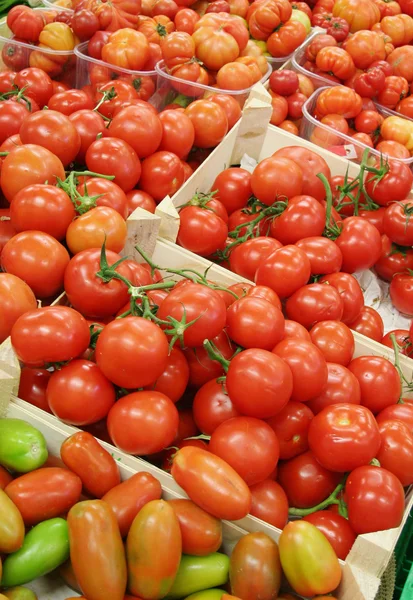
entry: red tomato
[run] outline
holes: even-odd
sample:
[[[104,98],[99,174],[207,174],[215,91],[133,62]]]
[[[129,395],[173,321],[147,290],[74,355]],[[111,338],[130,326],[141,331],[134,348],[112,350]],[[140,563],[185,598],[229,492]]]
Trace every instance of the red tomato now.
[[[312,412],[304,403],[291,401],[275,416],[266,421],[276,433],[280,448],[280,459],[287,460],[292,458],[308,450],[308,430],[313,416]]]
[[[148,212],[155,213],[156,205],[155,201],[149,194],[141,190],[134,190],[129,191],[126,195],[127,201],[127,216],[129,216],[133,213],[136,208],[141,208],[148,211]]]
[[[284,317],[280,310],[263,298],[247,296],[234,302],[227,310],[227,333],[232,341],[244,348],[261,348],[267,350],[271,350],[279,342],[284,338]]]
[[[381,443],[379,430],[372,413],[366,407],[349,404],[338,404],[336,405],[328,406],[315,416],[310,426],[309,433],[309,445],[315,456],[322,466],[332,471],[342,473],[370,463],[376,455]]]
[[[176,481],[196,504],[212,515],[220,519],[235,520],[245,517],[249,512],[251,505],[251,494],[245,482],[227,463],[220,458],[205,450],[191,446],[187,446],[179,450],[174,458],[171,473]]]
[[[50,110],[57,111],[67,116],[69,116],[76,111],[85,110],[92,110],[94,107],[92,100],[85,91],[72,89],[67,91],[56,93],[51,97],[48,103],[48,107]]]
[[[279,445],[276,435],[270,426],[263,421],[249,417],[240,416],[227,420],[219,425],[212,434],[208,448],[211,452],[224,460],[240,475],[249,486],[268,478],[277,465],[279,456]]]
[[[381,256],[375,265],[375,269],[380,277],[386,281],[391,281],[394,275],[400,272],[404,272],[409,269],[413,269],[413,250],[405,248],[406,249],[401,249],[395,244],[393,244],[387,235],[382,235],[382,251]]]
[[[231,167],[221,172],[216,178],[210,190],[219,192],[213,197],[223,203],[227,210],[228,214],[232,214],[235,210],[245,208],[249,199],[252,195],[251,182],[251,174],[243,168]]]
[[[92,171],[100,173],[104,175],[115,175],[114,182],[125,192],[131,191],[137,183],[141,175],[141,165],[138,156],[131,146],[123,140],[110,137],[104,137],[93,142],[88,149],[85,157],[87,168]]]
[[[162,124],[159,117],[149,110],[136,106],[129,106],[117,112],[110,124],[108,130],[110,135],[123,140],[129,144],[137,154],[140,159],[147,157],[154,153],[159,148],[162,138]]]
[[[162,136],[159,148],[161,150],[173,152],[180,158],[183,159],[188,155],[194,143],[195,135],[195,130],[191,120],[183,113],[176,111],[167,111],[160,112],[159,118],[162,126]]]
[[[116,518],[122,538],[127,535],[134,519],[144,505],[153,500],[160,499],[162,491],[159,481],[149,473],[143,471],[135,474],[118,485],[110,489],[101,499],[110,506]]]
[[[413,184],[413,174],[407,165],[398,161],[390,161],[381,168],[384,169],[384,177],[379,177],[373,173],[368,174],[365,181],[365,187],[366,191],[373,201],[382,206],[387,206],[392,201],[397,201],[404,200],[408,195]],[[380,168],[379,162],[375,168]]]
[[[400,377],[398,371],[389,360],[378,356],[362,356],[354,359],[350,364],[348,368],[356,377],[360,383],[361,393],[361,404],[376,414],[388,406],[397,403],[401,395],[402,390]]]
[[[275,238],[284,245],[290,244],[294,244],[303,238],[314,236],[321,236],[324,230],[325,224],[325,210],[317,200],[311,196],[302,196],[291,197],[285,211],[277,218],[272,221],[271,226],[271,236]]]
[[[194,145],[199,148],[212,148],[218,145],[224,138],[228,131],[228,121],[226,113],[222,107],[215,102],[207,100],[196,100],[187,107],[184,114],[192,121],[195,133]]]
[[[42,468],[16,478],[4,489],[6,493],[19,510],[27,527],[35,525],[39,522],[57,517],[65,513],[75,504],[79,501],[82,489],[82,483],[79,477],[67,469],[59,468]]]
[[[222,423],[239,415],[225,389],[225,383],[217,383],[214,378],[203,385],[198,391],[195,396],[192,409],[195,421],[199,429],[206,435],[211,435],[216,428]]]
[[[202,256],[209,256],[219,250],[223,249],[228,235],[228,228],[223,219],[210,209],[196,206],[187,206],[181,210],[179,214],[180,220],[180,225],[177,239],[177,243],[188,250]]]
[[[360,385],[357,379],[349,369],[342,365],[327,362],[328,375],[327,386],[320,396],[310,401],[307,406],[311,409],[314,414],[317,414],[326,407],[335,404],[360,404]]]
[[[307,285],[302,287],[289,297],[286,303],[286,313],[289,318],[298,322],[304,326],[310,328],[319,321],[340,320],[343,314],[343,304],[339,292],[332,286],[316,283]]]
[[[19,317],[29,311],[34,311],[37,307],[37,301],[30,287],[22,280],[14,275],[6,273],[0,273],[0,306],[2,318],[0,325],[0,344],[9,336],[13,326]]]
[[[291,399],[295,401],[308,401],[320,395],[326,387],[328,374],[326,362],[320,350],[313,344],[304,340],[288,339],[281,342],[274,348],[273,352],[284,360],[290,368],[293,376],[293,387]]]
[[[353,330],[358,332],[374,340],[379,341],[383,338],[384,332],[384,323],[379,313],[373,308],[365,306],[362,309],[358,317],[351,323],[349,323],[349,327]]]
[[[75,360],[53,373],[48,384],[46,397],[52,413],[65,423],[77,426],[87,425],[97,422],[106,417],[116,399],[116,393],[113,385],[93,362],[85,360]]]
[[[175,403],[182,397],[187,387],[189,379],[189,366],[184,354],[179,348],[174,347],[169,354],[166,369],[158,379],[152,384],[145,389],[155,390],[162,393]]]
[[[287,495],[290,506],[298,508],[309,508],[318,504],[327,498],[334,490],[340,481],[341,475],[326,469],[317,461],[312,451],[308,451],[280,464],[278,470],[278,481]]]
[[[381,444],[377,459],[382,467],[395,475],[400,481],[404,488],[413,482],[413,433],[406,424],[398,421],[386,421],[379,426],[381,437]]]
[[[379,425],[380,426],[388,421],[399,421],[407,425],[410,431],[413,432],[413,404],[406,402],[401,404],[392,405],[386,408],[377,415],[376,419]]]
[[[397,477],[385,469],[372,466],[361,466],[350,473],[346,483],[346,495],[349,523],[356,534],[361,534],[395,528],[399,526],[403,518],[405,501],[403,488]]]
[[[177,435],[178,427],[178,412],[172,401],[165,395],[157,391],[141,391],[126,395],[117,402],[109,412],[107,423],[110,436],[116,446],[125,452],[141,456],[158,452],[171,445]]]
[[[222,522],[207,513],[190,500],[184,499],[168,500],[168,503],[173,509],[178,520],[181,532],[182,540],[182,553],[195,556],[205,556],[218,550],[222,543]]]
[[[286,525],[288,518],[288,499],[281,485],[273,480],[267,479],[250,487],[252,502],[250,514],[280,529]]]
[[[108,451],[89,433],[80,431],[67,438],[63,443],[60,450],[60,454],[63,461],[68,468],[79,476],[82,481],[84,489],[90,494],[97,498],[101,498],[111,489],[120,484],[120,478],[117,463]]]
[[[40,108],[46,105],[53,94],[53,85],[52,81],[46,72],[38,68],[31,67],[24,69],[17,73],[14,79],[14,84],[20,89],[25,88],[25,95],[36,101]]]
[[[13,480],[13,478],[7,470],[3,467],[1,467],[0,472],[0,488],[3,489]]]
[[[241,276],[253,281],[258,267],[276,250],[283,245],[273,238],[264,236],[259,236],[250,239],[234,247],[230,254],[229,259],[231,270]]]
[[[413,222],[410,218],[411,211],[413,210],[413,202],[409,200],[401,200],[403,201],[391,203],[385,211],[383,221],[384,232],[393,243],[403,246],[413,246]]]
[[[88,348],[90,340],[89,328],[85,319],[76,311],[71,308],[63,306],[55,306],[42,308],[25,313],[15,323],[11,332],[11,341],[18,358],[27,366],[42,366],[49,363],[56,363],[68,361],[80,355]]]
[[[89,207],[87,197],[91,198],[95,197],[95,200],[91,202],[91,207],[96,206],[101,207],[103,206],[112,208],[117,212],[126,220],[128,213],[127,200],[126,195],[122,189],[112,181],[97,177],[93,177],[83,183],[78,185],[77,190],[81,196],[86,197],[85,202],[85,208]],[[76,203],[80,205],[82,199],[79,199]]]
[[[293,390],[293,376],[290,368],[284,360],[272,353],[261,349],[248,349],[239,353],[231,360],[227,375],[226,384],[229,395],[234,406],[242,414],[253,417],[266,419],[276,415],[286,405],[290,398]]]
[[[186,348],[184,352],[188,362],[190,370],[190,377],[189,381],[190,385],[199,388],[211,380],[221,376],[223,373],[223,366],[218,362],[209,358],[207,353],[203,346],[192,348]],[[224,330],[219,335],[212,339],[212,341],[218,349],[221,354],[227,359],[231,357],[235,350]]]
[[[40,369],[24,367],[21,371],[18,397],[47,412],[52,413],[46,399],[46,390],[48,382],[51,376],[50,372],[44,369]]]
[[[288,199],[303,193],[303,174],[301,169],[291,158],[273,156],[260,162],[254,170],[251,179],[251,185],[253,194],[264,204],[271,205],[280,197],[284,196]]]
[[[352,529],[347,519],[330,511],[321,510],[306,516],[303,519],[317,527],[326,537],[330,543],[339,559],[345,560],[355,541],[356,535]]]
[[[76,161],[82,164],[85,162],[86,153],[90,145],[96,140],[98,135],[103,133],[106,129],[105,121],[100,114],[92,110],[83,109],[72,113],[69,115],[69,119],[76,129],[80,137],[81,143],[80,148],[76,157]]]
[[[319,348],[328,362],[341,364],[347,366],[353,357],[355,345],[353,335],[348,326],[338,321],[322,321],[313,326],[310,332],[312,342]]]
[[[402,313],[408,316],[413,316],[413,277],[410,272],[406,273],[398,273],[393,278],[390,285],[390,296],[394,307]]]
[[[175,153],[164,151],[159,151],[147,158],[142,165],[142,174],[140,182],[140,186],[144,191],[148,193],[158,202],[168,195],[173,196],[184,182],[185,173],[182,162]]]
[[[296,246],[288,245],[277,250],[268,256],[267,260],[260,265],[256,271],[255,284],[267,286],[274,290],[280,298],[286,298],[292,295],[296,291],[307,283],[311,274],[311,268],[310,261],[304,251]]]
[[[359,217],[351,217],[343,221],[342,230],[336,242],[342,252],[343,260],[341,269],[345,272],[351,273],[362,270],[371,268],[376,263],[380,256],[381,252],[381,240],[380,235],[376,227],[367,221]]]

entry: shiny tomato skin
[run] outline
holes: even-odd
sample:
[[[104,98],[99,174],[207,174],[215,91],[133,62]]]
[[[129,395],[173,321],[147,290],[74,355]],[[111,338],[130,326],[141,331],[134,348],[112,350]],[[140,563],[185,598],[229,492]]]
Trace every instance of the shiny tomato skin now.
[[[253,281],[258,268],[266,259],[271,254],[276,250],[282,246],[281,242],[270,237],[260,236],[248,240],[234,247],[230,254],[229,261],[231,270],[241,276]]]
[[[105,327],[99,337],[96,347],[96,362],[106,377],[116,385],[130,389],[138,388],[155,382],[162,374],[166,368],[168,355],[168,342],[166,336],[158,326],[151,322],[140,317],[130,316],[110,323]]]
[[[306,284],[310,278],[311,272],[311,266],[310,261],[304,251],[296,246],[288,245],[277,250],[267,257],[267,260],[259,266],[256,272],[255,279],[255,284],[268,286],[276,292],[281,299],[287,298],[300,288]]]
[[[323,392],[327,384],[327,378],[328,374],[326,361],[319,349],[313,344],[303,340],[287,339],[279,343],[273,350],[274,353],[285,361],[290,368],[293,376],[293,388],[291,399],[295,401],[307,401],[313,399]]]
[[[115,175],[114,181],[125,193],[134,188],[141,176],[141,166],[140,161],[136,153],[128,143],[120,139],[109,137],[103,137],[93,142],[89,147],[86,153],[85,159],[87,168],[91,171],[107,175]]]
[[[384,323],[380,314],[374,309],[368,306],[364,306],[356,319],[348,324],[351,329],[360,333],[376,341],[380,342],[384,335]]]
[[[243,415],[266,419],[276,415],[290,400],[293,389],[293,375],[289,366],[283,359],[263,349],[247,349],[235,356],[231,361],[226,380],[227,390],[234,406]]]
[[[375,266],[375,269],[380,278],[390,282],[394,275],[407,269],[413,269],[413,250],[408,248],[403,250],[393,243],[387,235],[382,235],[382,252],[380,257]]]
[[[162,124],[158,116],[151,111],[141,107],[132,105],[125,108],[116,113],[112,120],[108,129],[110,135],[114,138],[122,139],[132,147],[140,159],[150,156],[158,150],[162,137]]]
[[[37,308],[37,302],[35,296],[29,286],[20,278],[8,273],[0,273],[0,304],[2,319],[0,326],[0,344],[9,336],[14,324],[20,316],[27,312]]]
[[[145,505],[134,519],[127,538],[126,551],[129,576],[128,589],[134,594],[149,600],[158,600],[166,595],[171,588],[179,567],[182,550],[182,541],[179,522],[173,509],[165,500],[153,500]]]
[[[336,404],[360,404],[360,385],[354,374],[346,367],[340,364],[327,362],[328,375],[327,386],[320,396],[308,402],[307,406],[311,409],[314,414],[318,414],[324,407]]]
[[[213,379],[218,377],[223,374],[223,366],[218,362],[209,358],[207,353],[203,346],[199,346],[195,348],[188,348],[184,349],[184,353],[187,359],[190,371],[189,384],[195,388],[199,388]],[[213,343],[217,346],[224,358],[229,359],[234,354],[234,349],[225,331],[221,331],[216,337],[212,339]]]
[[[240,415],[234,406],[225,388],[225,383],[218,383],[215,379],[211,379],[198,390],[195,396],[192,407],[194,419],[201,432],[207,435],[211,435],[216,428],[222,423]]]
[[[72,113],[69,115],[69,119],[76,129],[79,135],[81,142],[80,148],[76,157],[76,161],[84,165],[87,150],[89,147],[97,138],[98,134],[103,134],[106,129],[105,122],[101,115],[92,110],[84,109]]]
[[[390,161],[388,167],[388,171],[383,177],[378,180],[373,173],[367,175],[365,183],[366,191],[372,200],[381,206],[387,206],[390,201],[397,201],[404,200],[408,195],[413,183],[413,175],[408,165],[397,161]]]
[[[110,436],[116,446],[125,452],[137,455],[144,455],[156,453],[171,445],[175,438],[178,430],[178,412],[172,401],[162,393],[155,391],[141,391],[129,394],[120,399],[109,412],[107,422]]]
[[[56,517],[67,512],[79,500],[82,489],[82,482],[78,476],[66,469],[53,468],[42,468],[14,479],[4,490],[20,511],[26,526],[32,526],[42,521]]]
[[[12,475],[3,467],[1,467],[0,472],[0,489],[4,490],[5,488],[13,479]]]
[[[26,68],[17,73],[15,77],[14,82],[20,89],[25,88],[26,95],[34,99],[41,108],[45,105],[53,94],[53,83],[47,73],[40,69],[36,68]]]
[[[329,182],[331,178],[331,172],[326,160],[319,155],[315,151],[299,146],[289,146],[276,151],[273,156],[287,158],[295,162],[301,170],[303,177],[302,194],[308,194],[320,201],[325,198],[325,191],[324,186],[321,181],[316,175],[322,172]]]
[[[278,217],[272,221],[270,231],[272,237],[276,239],[284,245],[294,244],[303,238],[315,236],[321,236],[325,227],[325,210],[318,200],[312,196],[304,195],[299,195],[289,199],[288,205],[285,211]]]
[[[215,198],[223,203],[229,215],[236,210],[244,208],[252,194],[251,183],[251,175],[247,170],[236,167],[232,167],[222,171],[216,178],[211,187],[212,191],[218,190]]]
[[[284,339],[296,338],[305,340],[310,342],[311,338],[309,333],[307,329],[297,322],[286,319],[285,322],[285,332]]]
[[[180,211],[180,225],[177,239],[177,243],[184,248],[201,256],[209,256],[220,250],[224,249],[228,234],[228,228],[224,220],[212,210],[194,206],[187,206]]]
[[[398,404],[389,406],[376,415],[376,419],[379,425],[380,426],[387,421],[399,421],[405,424],[409,427],[410,431],[413,432],[413,404],[409,402],[406,402]]]
[[[276,598],[280,589],[282,573],[278,545],[263,532],[248,533],[239,540],[234,548],[230,558],[230,584],[233,595],[248,600],[253,600],[257,598]]]
[[[79,359],[71,362],[53,373],[48,383],[46,395],[47,402],[53,414],[66,423],[77,426],[88,425],[99,421],[107,416],[116,399],[116,392],[114,386],[103,374],[95,363],[87,360]]]
[[[126,195],[121,188],[112,181],[97,177],[93,177],[88,179],[83,183],[78,185],[77,190],[82,196],[88,196],[90,197],[97,196],[96,201],[96,206],[104,206],[112,208],[116,211],[126,220],[128,213],[127,200]]]
[[[251,178],[251,185],[253,193],[264,204],[271,205],[280,197],[285,197],[288,199],[302,194],[303,186],[303,175],[301,169],[294,161],[288,158],[274,156],[261,161],[254,171]]]
[[[42,366],[47,363],[62,362],[70,360],[80,355],[88,348],[90,340],[90,334],[87,322],[77,311],[65,306],[47,307],[28,312],[20,317],[16,322],[11,332],[11,341],[18,358],[27,366]]]
[[[395,475],[383,468],[372,466],[361,466],[351,472],[346,483],[346,494],[349,522],[356,534],[361,534],[399,527],[403,517],[405,504],[404,491],[402,485]]]
[[[145,389],[152,390],[165,394],[172,402],[176,403],[183,395],[187,387],[189,379],[189,366],[184,354],[179,348],[174,347],[169,354],[166,369],[154,383],[146,387]]]
[[[296,321],[309,329],[317,323],[321,321],[338,321],[342,318],[343,310],[343,304],[340,296],[337,290],[332,286],[315,283],[301,287],[289,297],[286,303],[286,312],[289,319]]]
[[[308,450],[308,431],[313,415],[312,411],[304,403],[291,401],[275,416],[266,421],[274,431],[279,442],[280,451],[279,454],[281,460],[288,460]]]
[[[288,500],[284,490],[279,483],[270,479],[267,479],[250,487],[252,502],[250,514],[280,529],[284,527],[288,519]]]
[[[24,231],[17,234],[8,241],[1,252],[1,265],[4,270],[21,278],[27,283],[38,298],[47,298],[56,294],[62,289],[64,273],[70,259],[69,255],[65,247],[49,234],[39,231]]]
[[[127,237],[127,228],[124,218],[114,209],[107,206],[99,206],[86,212],[71,222],[66,233],[66,242],[70,252],[74,255],[84,250],[90,249],[99,248],[106,242],[106,248],[114,252],[119,252],[123,250]]]
[[[212,434],[208,447],[209,451],[226,461],[244,480],[250,486],[269,477],[277,465],[279,456],[279,442],[272,428],[262,420],[249,417],[240,416],[227,420],[218,426]]]
[[[74,573],[79,585],[88,598],[96,598],[107,595],[114,600],[123,600],[127,583],[127,568],[124,548],[115,516],[110,507],[104,502],[99,499],[77,503],[70,511],[68,516],[69,538],[72,564]]]
[[[347,520],[343,517],[330,511],[321,510],[303,517],[303,520],[312,524],[318,528],[326,537],[330,543],[339,559],[345,560],[356,538],[356,535]]]
[[[411,317],[413,316],[413,277],[410,272],[406,273],[398,273],[393,278],[390,285],[390,297],[395,308],[404,315]]]
[[[63,461],[68,468],[79,476],[82,481],[84,489],[90,494],[97,498],[103,497],[107,492],[120,483],[120,477],[117,465],[113,458],[89,432],[80,431],[67,438],[61,447],[60,453]]]
[[[191,446],[187,446],[180,449],[174,458],[171,473],[176,481],[196,504],[217,518],[222,519],[235,520],[240,519],[247,515],[251,506],[251,494],[245,482],[227,463],[220,458],[205,450]]]
[[[116,517],[120,532],[123,539],[127,535],[134,519],[144,505],[150,501],[160,499],[162,493],[162,489],[158,480],[149,473],[143,471],[135,474],[121,483],[110,489],[102,498],[111,508]]]
[[[391,405],[397,404],[401,396],[402,391],[402,387],[399,373],[390,360],[377,356],[361,356],[353,360],[348,366],[349,370],[354,374],[360,383],[361,395],[361,404],[366,407],[376,415],[385,408]]]
[[[343,222],[341,234],[336,241],[343,255],[342,271],[349,273],[371,268],[376,263],[380,256],[381,252],[381,237],[376,227],[367,221],[359,217],[350,217]]]
[[[310,332],[311,340],[321,351],[327,362],[341,364],[345,366],[349,364],[353,357],[355,346],[354,338],[353,334],[347,325],[338,321],[321,321],[313,326]]]
[[[22,546],[25,534],[25,527],[22,516],[17,508],[5,492],[1,488],[0,493],[0,505],[2,513],[5,516],[1,523],[1,541],[0,546],[2,553],[12,553],[18,551]]]
[[[381,437],[381,446],[377,456],[377,459],[382,467],[394,474],[400,481],[405,488],[413,482],[413,434],[407,425],[398,421],[388,421],[383,423],[379,426]]]
[[[317,275],[328,274],[340,271],[342,263],[342,255],[340,250],[335,243],[327,238],[314,236],[301,239],[295,244],[305,252],[310,261],[311,267],[311,275]]]
[[[184,499],[174,499],[167,502],[173,509],[179,522],[182,539],[182,553],[197,556],[205,556],[218,550],[222,543],[222,522],[207,513],[190,500]]]
[[[309,508],[320,503],[330,495],[341,480],[341,474],[335,473],[324,468],[317,460],[311,451],[307,451],[287,461],[280,463],[278,470],[277,480],[284,490],[288,498],[289,505],[298,508]]]
[[[339,293],[343,303],[343,309],[342,322],[348,325],[358,318],[364,305],[364,299],[362,290],[357,280],[351,274],[339,272],[326,275],[320,279],[320,283],[327,283],[336,288]]]
[[[245,348],[261,348],[267,350],[271,350],[279,342],[284,338],[284,318],[282,312],[263,298],[247,296],[236,301],[227,309],[227,332],[230,338],[237,344]]]
[[[142,165],[142,174],[139,187],[143,190],[148,193],[158,202],[168,195],[173,196],[182,185],[184,183],[185,175],[184,169],[181,161],[174,152],[159,151],[146,158]]]
[[[372,413],[366,407],[350,404],[336,404],[325,408],[313,418],[309,431],[309,445],[315,456],[322,466],[332,471],[341,473],[352,470],[362,465],[369,464],[376,455],[381,442],[379,429]]]

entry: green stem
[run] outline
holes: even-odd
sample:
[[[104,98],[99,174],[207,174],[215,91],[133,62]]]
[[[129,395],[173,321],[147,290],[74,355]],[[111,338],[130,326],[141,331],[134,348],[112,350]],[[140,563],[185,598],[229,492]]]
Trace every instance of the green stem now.
[[[222,366],[226,374],[227,373],[230,365],[230,361],[224,358],[224,356],[220,353],[216,347],[212,342],[208,340],[204,340],[203,345],[210,359],[219,362]]]
[[[303,517],[328,507],[335,504],[339,505],[339,511],[341,507],[341,511],[347,513],[345,504],[343,500],[338,498],[339,494],[344,489],[345,485],[346,477],[335,489],[324,501],[313,507],[309,508],[289,508],[289,516],[299,516]],[[342,514],[342,516],[347,516],[347,514]]]

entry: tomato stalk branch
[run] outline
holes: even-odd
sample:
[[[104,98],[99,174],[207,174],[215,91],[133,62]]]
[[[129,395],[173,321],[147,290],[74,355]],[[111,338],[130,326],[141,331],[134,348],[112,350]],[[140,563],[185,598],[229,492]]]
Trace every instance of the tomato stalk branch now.
[[[213,342],[209,340],[204,340],[203,345],[210,359],[216,361],[221,364],[223,368],[225,373],[227,373],[230,365],[230,360],[225,359],[223,355],[219,351]]]
[[[413,381],[408,381],[401,368],[400,363],[400,349],[398,344],[394,333],[390,333],[390,339],[392,343],[393,349],[395,356],[394,364],[399,374],[402,385],[402,393],[398,403],[403,403],[402,396],[403,398],[403,386],[405,389],[405,391],[413,391]]]
[[[346,476],[343,481],[338,484],[334,491],[324,501],[313,507],[309,508],[289,508],[289,516],[297,516],[304,517],[317,511],[322,510],[332,505],[338,505],[339,509],[339,514],[347,519],[348,515],[347,508],[346,504],[342,498],[341,493],[344,489],[347,476]]]

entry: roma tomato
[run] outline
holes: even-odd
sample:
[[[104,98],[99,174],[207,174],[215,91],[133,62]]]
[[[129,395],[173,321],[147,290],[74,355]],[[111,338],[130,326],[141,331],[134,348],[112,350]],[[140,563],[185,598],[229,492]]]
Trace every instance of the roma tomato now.
[[[64,463],[69,469],[80,477],[84,488],[87,492],[95,497],[100,498],[104,496],[107,492],[120,483],[120,477],[117,465],[113,458],[89,432],[80,431],[66,439],[62,445],[60,451],[61,457]]]
[[[277,597],[280,588],[282,573],[278,545],[263,532],[245,534],[236,544],[230,558],[230,580],[231,590],[233,594],[245,600],[253,600],[258,597],[263,598],[272,598]]]
[[[8,419],[4,418],[0,420],[1,445],[0,446],[0,464],[11,471],[22,473],[29,472],[41,467],[47,459],[48,455],[45,438],[40,431],[24,421],[17,419]]]
[[[26,526],[32,526],[42,521],[56,517],[67,512],[79,500],[82,489],[82,482],[78,476],[66,469],[52,467],[39,469],[21,476],[14,480],[4,490],[20,512]]]
[[[153,500],[145,505],[134,519],[127,538],[126,550],[129,576],[128,588],[134,594],[149,600],[158,600],[170,591],[178,570],[181,558],[182,548],[182,540],[179,522],[174,510],[165,500]]]
[[[208,596],[203,600],[217,600],[216,590],[211,590],[211,586],[216,587],[224,585],[228,581],[229,565],[229,559],[227,555],[220,553],[212,553],[207,556],[200,557],[187,555],[182,556],[177,575],[172,587],[168,595],[171,600],[177,600],[180,598],[188,597],[201,600],[201,596],[202,592],[209,592]],[[219,594],[223,594],[223,590],[219,590]],[[213,598],[208,597],[213,594]]]
[[[217,551],[220,547],[222,543],[222,522],[210,515],[200,508],[190,500],[184,499],[178,499],[176,500],[169,500],[168,503],[173,508],[179,523],[182,539],[182,553],[197,556],[204,556]]]
[[[1,520],[0,529],[1,536],[0,547],[2,553],[11,553],[15,552],[21,548],[25,534],[25,527],[22,516],[17,507],[4,491],[0,489],[0,505],[2,513],[5,517]]]
[[[304,517],[303,520],[310,523],[322,532],[330,543],[339,559],[345,560],[355,541],[356,535],[352,529],[347,519],[338,514],[325,510],[320,510]]]
[[[375,414],[378,413],[388,406],[396,404],[401,396],[402,389],[400,377],[398,371],[390,361],[379,356],[363,356],[353,359],[348,368],[354,374],[360,383],[361,395],[361,404],[366,407]]]
[[[342,472],[350,471],[360,466],[370,463],[379,449],[381,441],[378,426],[371,411],[365,407],[351,404],[339,404],[328,406],[315,416],[310,425],[308,440],[310,448],[322,466],[334,472]]]
[[[116,400],[116,394],[114,386],[103,374],[95,363],[87,360],[79,359],[71,362],[53,373],[48,383],[46,395],[47,402],[54,415],[64,422],[78,427],[95,423],[106,417]]]
[[[288,499],[281,485],[275,481],[267,479],[250,487],[252,502],[250,514],[282,530],[288,519]]]
[[[333,548],[325,535],[313,525],[303,520],[288,523],[282,532],[279,541],[279,549],[282,568],[291,587],[300,595],[313,596],[317,594],[328,594],[337,588],[341,580],[341,567]]]
[[[87,597],[94,598],[107,594],[114,600],[123,600],[127,583],[127,570],[125,552],[115,516],[109,505],[99,499],[77,503],[68,513],[68,523],[70,546],[70,555],[74,573],[80,587]]]
[[[191,446],[186,446],[178,451],[174,458],[171,473],[176,481],[196,504],[217,518],[222,519],[235,520],[240,519],[248,514],[251,504],[251,494],[244,480],[225,461],[205,450]]]
[[[266,421],[274,431],[279,442],[279,453],[280,459],[285,460],[292,458],[308,450],[308,430],[313,416],[312,412],[304,403],[291,401],[275,416]]]
[[[29,311],[34,311],[37,307],[37,301],[30,287],[20,278],[8,273],[0,273],[0,303],[2,318],[0,325],[0,344],[9,336],[14,324],[20,316]]]
[[[383,468],[371,466],[361,466],[351,472],[347,480],[345,489],[349,523],[356,534],[362,534],[394,528],[399,526],[402,520],[404,511],[404,491],[401,483],[393,473]]]
[[[13,347],[19,359],[27,366],[42,366],[48,363],[64,362],[75,358],[83,353],[88,348],[90,340],[90,334],[87,322],[79,313],[71,308],[63,306],[56,306],[42,308],[26,313],[17,320],[11,332],[11,339]]]
[[[141,456],[156,453],[171,445],[177,435],[179,418],[177,409],[171,400],[160,392],[151,390],[131,393],[121,398],[109,412],[107,422],[110,436],[116,446],[125,452]]]

